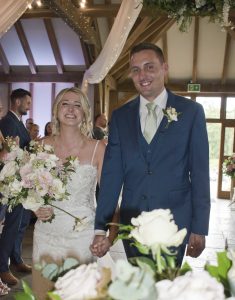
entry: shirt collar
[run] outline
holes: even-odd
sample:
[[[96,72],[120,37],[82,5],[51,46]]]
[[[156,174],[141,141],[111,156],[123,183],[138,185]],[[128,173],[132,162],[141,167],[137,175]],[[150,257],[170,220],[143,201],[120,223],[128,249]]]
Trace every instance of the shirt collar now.
[[[10,110],[11,112],[12,113],[16,116],[19,121],[23,121],[21,119],[14,111]]]
[[[162,109],[165,109],[166,108],[167,98],[168,95],[166,90],[164,87],[164,89],[161,93],[161,94],[156,97],[153,102],[157,105]],[[141,95],[140,96],[140,111],[144,111],[142,110],[146,109],[146,104],[150,102],[149,101]]]

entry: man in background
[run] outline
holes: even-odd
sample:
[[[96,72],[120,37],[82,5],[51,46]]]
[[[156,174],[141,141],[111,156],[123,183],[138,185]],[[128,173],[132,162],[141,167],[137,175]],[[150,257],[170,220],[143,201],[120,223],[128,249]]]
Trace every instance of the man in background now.
[[[107,134],[107,130],[106,132],[107,126],[107,119],[105,115],[106,114],[100,114],[95,117],[93,133],[93,138],[99,140],[101,140],[105,138]]]
[[[29,119],[26,119],[25,125],[27,130],[28,130],[29,133],[31,129],[31,128],[34,123],[32,118],[27,118]]]
[[[31,128],[29,132],[31,139],[31,140],[35,140],[36,141],[40,139],[41,137],[39,135],[39,125],[35,124],[32,124]]]
[[[29,210],[25,210],[21,204],[13,208],[12,212],[6,212],[4,224],[1,236],[0,237],[0,277],[3,282],[12,285],[18,284],[18,279],[12,274],[9,268],[9,260],[10,258],[11,267],[17,272],[22,272],[26,273],[31,272],[31,267],[23,262],[21,255],[21,246],[24,233],[30,221],[31,212]],[[28,146],[30,141],[30,136],[22,121],[22,116],[27,114],[27,112],[30,108],[31,102],[31,96],[30,92],[23,89],[17,89],[12,91],[10,99],[11,107],[7,114],[0,122],[0,129],[4,137],[19,137],[19,144],[22,149]]]

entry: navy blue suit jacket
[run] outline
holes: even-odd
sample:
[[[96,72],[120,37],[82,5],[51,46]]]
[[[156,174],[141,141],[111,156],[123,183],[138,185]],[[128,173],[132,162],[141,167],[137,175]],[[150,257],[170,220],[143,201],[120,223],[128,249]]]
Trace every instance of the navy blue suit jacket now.
[[[204,112],[201,105],[191,100],[175,95],[168,91],[167,107],[172,107],[181,113],[177,121],[171,122],[167,128],[167,117],[164,117],[150,145],[151,152],[150,161],[146,161],[141,145],[141,136],[139,112],[140,101],[138,97],[120,108],[113,112],[110,124],[109,139],[103,165],[98,203],[95,222],[95,229],[107,230],[106,224],[111,221],[117,204],[119,194],[123,185],[122,201],[120,209],[121,223],[129,224],[132,217],[136,217],[143,211],[149,211],[160,208],[170,209],[179,228],[187,228],[186,243],[191,232],[202,235],[208,235],[208,230],[210,207],[209,174],[209,154],[208,139]]]
[[[31,140],[28,132],[23,123],[10,111],[8,111],[7,115],[2,118],[4,119],[0,120],[0,129],[4,137],[10,136],[8,137],[14,137],[18,136],[20,139],[20,147],[23,148],[29,145],[30,140]]]

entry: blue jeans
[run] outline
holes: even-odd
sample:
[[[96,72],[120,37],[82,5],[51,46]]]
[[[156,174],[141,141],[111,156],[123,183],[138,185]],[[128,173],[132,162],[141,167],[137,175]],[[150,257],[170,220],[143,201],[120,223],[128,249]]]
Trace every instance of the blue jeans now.
[[[10,212],[7,211],[5,215],[5,220],[3,229],[2,233],[0,237],[0,272],[5,272],[9,271],[9,257],[13,264],[18,264],[23,262],[21,255],[21,247],[24,233],[30,221],[31,211],[24,209],[22,205],[18,205]]]

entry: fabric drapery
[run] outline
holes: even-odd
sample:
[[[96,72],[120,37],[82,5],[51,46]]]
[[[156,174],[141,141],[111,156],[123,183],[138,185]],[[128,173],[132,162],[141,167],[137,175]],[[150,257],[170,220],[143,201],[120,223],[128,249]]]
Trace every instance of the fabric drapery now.
[[[145,126],[143,134],[147,142],[150,143],[156,132],[157,122],[156,108],[157,106],[155,103],[151,102],[147,104],[146,105],[146,106],[148,110],[148,114],[146,118]]]
[[[141,10],[143,5],[142,0],[123,0],[116,18],[112,28],[103,48],[101,52],[96,60],[85,73],[83,78],[82,89],[86,94],[88,89],[88,84],[92,84],[101,82],[105,77],[116,61],[120,55],[125,43],[129,33],[133,26]]]
[[[30,4],[34,1],[32,0],[9,0],[5,1],[1,0],[0,11],[0,38],[7,32],[26,10],[29,4]]]

